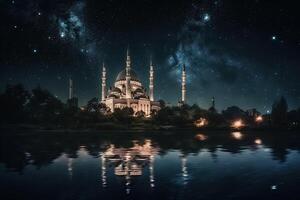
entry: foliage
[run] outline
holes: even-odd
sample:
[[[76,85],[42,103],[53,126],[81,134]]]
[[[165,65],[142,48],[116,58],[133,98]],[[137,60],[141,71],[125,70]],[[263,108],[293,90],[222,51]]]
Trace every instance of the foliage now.
[[[0,96],[0,100],[1,106],[0,111],[0,119],[2,124],[9,124],[26,123],[44,126],[70,128],[81,128],[104,127],[106,123],[109,125],[105,127],[120,128],[131,125],[152,126],[156,126],[170,125],[178,127],[194,126],[194,122],[202,118],[206,119],[209,127],[223,127],[234,120],[241,119],[248,125],[252,125],[257,127],[257,122],[255,125],[255,115],[246,112],[236,106],[229,107],[219,113],[214,110],[204,109],[195,104],[191,106],[187,105],[170,107],[165,105],[164,101],[160,101],[162,108],[158,111],[151,110],[151,118],[145,118],[145,113],[141,111],[134,113],[133,109],[125,107],[124,109],[116,108],[112,114],[105,104],[99,103],[98,98],[93,98],[86,103],[88,104],[80,108],[74,106],[70,106],[69,100],[65,103],[62,102],[47,90],[38,87],[29,92],[20,84],[16,85],[8,85],[5,90]],[[270,126],[269,122],[271,118],[272,126],[277,127],[283,127],[287,126],[295,128],[300,126],[300,109],[293,110],[288,113],[288,107],[285,98],[281,97],[280,99],[274,102],[271,115],[264,116],[265,122],[260,124],[262,126]]]
[[[271,118],[273,126],[286,126],[287,124],[287,114],[288,106],[285,98],[283,96],[278,100],[277,100],[273,103],[272,108]]]

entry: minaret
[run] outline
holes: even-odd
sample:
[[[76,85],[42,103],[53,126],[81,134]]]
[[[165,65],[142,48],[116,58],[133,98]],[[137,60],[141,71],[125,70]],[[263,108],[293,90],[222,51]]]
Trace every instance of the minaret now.
[[[69,99],[72,99],[73,97],[73,81],[70,77],[69,82]]]
[[[126,86],[125,84],[126,88],[126,98],[129,99],[131,98],[130,81],[131,79],[130,73],[131,67],[131,61],[129,53],[129,48],[128,46],[127,51],[126,67]]]
[[[186,68],[184,63],[182,70],[182,83],[181,81],[182,89],[182,100],[181,98],[182,104],[185,104],[186,102]]]
[[[149,91],[150,101],[154,101],[154,89],[153,91],[154,87],[154,82],[153,84],[154,80],[154,72],[153,67],[152,58],[150,58],[150,69],[149,84]]]
[[[210,107],[215,108],[215,97],[212,97],[212,106]]]
[[[104,64],[103,62],[102,73],[102,84],[101,99],[103,101],[105,101],[106,97],[106,69]]]

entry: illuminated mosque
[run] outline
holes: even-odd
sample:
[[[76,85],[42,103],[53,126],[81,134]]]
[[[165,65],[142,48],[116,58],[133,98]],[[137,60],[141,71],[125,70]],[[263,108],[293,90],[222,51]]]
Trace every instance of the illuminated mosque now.
[[[160,110],[161,106],[159,101],[155,101],[154,96],[154,67],[151,59],[150,61],[149,72],[149,92],[147,92],[145,87],[142,84],[136,73],[131,66],[131,59],[129,49],[127,49],[126,66],[123,70],[119,72],[116,78],[113,86],[107,89],[106,79],[107,81],[107,72],[104,63],[102,68],[101,83],[101,95],[99,103],[105,104],[110,112],[114,112],[116,108],[122,109],[126,107],[132,108],[135,116],[139,112],[143,112],[145,116],[150,116],[152,112]],[[186,70],[184,64],[182,68],[181,79],[181,98],[178,103],[178,107],[186,104]],[[78,98],[74,96],[73,81],[71,78],[69,81],[69,97],[67,101],[68,106],[73,107],[78,107]]]
[[[145,116],[150,116],[152,111],[158,111],[160,108],[160,103],[154,100],[154,67],[150,59],[149,76],[149,92],[146,91],[136,73],[131,66],[131,59],[129,49],[127,49],[126,64],[126,68],[121,71],[117,76],[114,85],[107,91],[106,78],[106,69],[103,64],[101,80],[102,78],[101,100],[100,102],[106,105],[112,113],[117,108],[121,109],[127,107],[132,108],[135,114],[140,111],[144,112]],[[186,96],[186,84],[185,65],[182,71],[182,96],[180,104],[184,104]]]

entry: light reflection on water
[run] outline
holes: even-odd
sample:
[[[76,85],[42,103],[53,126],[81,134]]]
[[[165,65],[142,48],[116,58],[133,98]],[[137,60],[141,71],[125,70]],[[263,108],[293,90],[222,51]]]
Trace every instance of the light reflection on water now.
[[[299,196],[298,189],[300,182],[300,134],[281,134],[273,135],[261,133],[224,132],[222,133],[184,133],[173,134],[155,133],[123,134],[125,133],[64,135],[22,136],[2,136],[1,141],[5,141],[1,146],[2,150],[0,156],[0,185],[4,192],[0,194],[0,199],[7,199],[8,196],[17,199],[100,199],[123,199],[129,197],[133,199],[267,199],[296,199],[293,197]]]

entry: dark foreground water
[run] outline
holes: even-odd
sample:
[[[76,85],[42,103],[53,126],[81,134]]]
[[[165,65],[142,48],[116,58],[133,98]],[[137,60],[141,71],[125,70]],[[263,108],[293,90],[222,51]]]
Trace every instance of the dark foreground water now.
[[[300,134],[280,133],[282,134],[233,132],[197,133],[188,132],[176,133],[140,133],[136,134],[114,133],[99,133],[94,134],[55,134],[16,136],[1,136],[0,169],[0,199],[81,199],[138,199],[142,200],[151,199],[286,199],[300,199]]]

